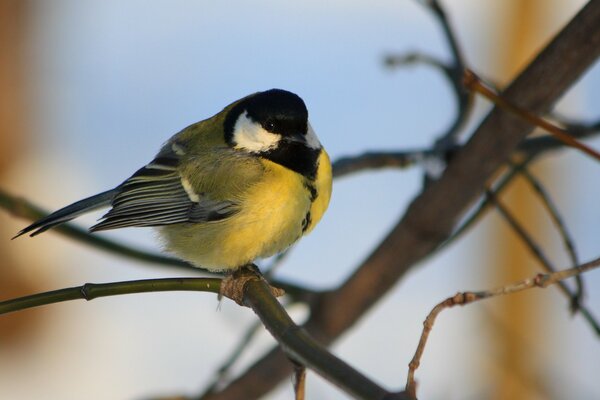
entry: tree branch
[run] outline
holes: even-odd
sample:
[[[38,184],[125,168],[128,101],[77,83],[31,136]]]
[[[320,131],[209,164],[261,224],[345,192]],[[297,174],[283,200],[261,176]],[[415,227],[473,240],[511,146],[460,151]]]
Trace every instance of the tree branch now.
[[[79,299],[92,300],[96,298],[126,294],[171,291],[202,291],[206,292],[219,293],[221,279],[213,278],[165,278],[161,279],[156,279],[116,282],[99,284],[89,283],[79,286],[41,293],[3,301],[0,302],[0,315],[25,309],[67,301]]]
[[[382,388],[332,354],[309,335],[306,331],[295,324],[273,294],[273,289],[258,273],[253,275],[240,276],[242,284],[239,290],[242,295],[242,303],[253,310],[277,341],[283,350],[290,358],[304,366],[310,368],[358,399],[371,400],[406,400],[411,398],[403,392],[393,393]],[[25,309],[77,299],[92,300],[96,298],[126,294],[171,291],[202,291],[222,294],[222,280],[214,278],[166,278],[97,284],[89,283],[79,286],[41,293],[0,302],[0,315]]]

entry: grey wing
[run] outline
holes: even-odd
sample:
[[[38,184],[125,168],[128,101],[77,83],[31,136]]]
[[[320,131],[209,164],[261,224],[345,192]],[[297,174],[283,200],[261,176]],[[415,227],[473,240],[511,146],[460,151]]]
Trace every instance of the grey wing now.
[[[157,158],[137,172],[118,187],[118,192],[112,200],[112,208],[102,217],[102,221],[92,227],[89,231],[95,231],[127,227],[137,227],[160,226],[182,223],[197,223],[222,220],[236,213],[238,209],[236,203],[229,201],[218,201],[212,200],[208,197],[188,192],[192,188],[186,188],[176,168],[180,158],[174,154],[160,154]]]

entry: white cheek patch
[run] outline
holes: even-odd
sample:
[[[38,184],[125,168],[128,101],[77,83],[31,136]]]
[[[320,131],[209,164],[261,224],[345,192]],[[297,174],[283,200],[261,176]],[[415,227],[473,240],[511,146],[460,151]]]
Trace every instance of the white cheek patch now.
[[[233,130],[233,140],[236,149],[243,149],[252,152],[263,152],[271,149],[276,148],[282,136],[267,131],[259,124],[253,121],[248,117],[247,112],[243,112],[238,118]]]
[[[306,141],[307,147],[308,147],[312,149],[319,149],[322,147],[320,142],[317,137],[310,123],[309,122],[307,126]]]

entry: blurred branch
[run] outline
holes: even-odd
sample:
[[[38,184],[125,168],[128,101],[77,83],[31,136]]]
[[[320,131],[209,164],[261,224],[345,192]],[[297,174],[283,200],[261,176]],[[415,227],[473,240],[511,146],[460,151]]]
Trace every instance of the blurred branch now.
[[[260,321],[256,321],[248,328],[246,330],[245,334],[240,338],[238,343],[231,352],[231,353],[217,370],[212,382],[208,384],[204,391],[199,397],[202,398],[210,394],[218,392],[222,386],[223,387],[230,377],[231,370],[234,364],[237,362],[252,340],[263,326]]]
[[[576,276],[596,268],[600,267],[600,257],[589,262],[576,267],[550,273],[542,274],[538,274],[533,277],[494,289],[476,292],[462,292],[448,298],[435,306],[426,318],[424,322],[424,326],[418,346],[413,358],[409,364],[409,369],[407,377],[406,392],[415,397],[415,386],[414,375],[416,370],[419,366],[428,338],[436,319],[440,312],[445,309],[459,305],[465,305],[473,302],[498,296],[510,294],[533,288],[545,288],[556,283],[560,283],[565,279]]]
[[[453,90],[458,108],[453,122],[445,132],[438,138],[434,148],[440,157],[456,145],[458,136],[472,112],[473,106],[473,95],[468,89],[467,91],[462,83],[462,77],[465,66],[464,58],[457,39],[444,10],[437,0],[419,1],[426,6],[437,19],[443,31],[446,40],[451,52],[452,58],[452,63],[445,63],[436,58],[418,53],[410,53],[402,55],[389,55],[385,57],[384,63],[390,67],[402,66],[415,63],[424,63],[440,70],[447,79]]]
[[[426,154],[432,152],[425,150],[414,150],[414,151],[368,152],[358,156],[342,157],[337,160],[333,163],[333,174],[334,178],[339,178],[343,176],[358,172],[372,169],[391,168],[405,168],[413,165],[422,159]]]
[[[520,143],[533,129],[530,124],[498,107],[494,107],[490,113],[481,123],[464,147],[457,151],[441,178],[432,182],[413,201],[402,218],[387,236],[371,254],[339,288],[323,294],[311,307],[312,313],[304,328],[323,343],[328,344],[348,329],[416,264],[434,252],[451,236],[456,224],[475,199],[480,196],[487,182],[506,161]],[[566,90],[575,82],[600,54],[600,0],[591,0],[512,83],[503,93],[504,98],[538,114],[545,114]],[[263,395],[293,371],[280,351],[273,349],[249,368],[220,393],[206,397],[206,399],[255,399]],[[251,394],[245,395],[247,389],[251,389]]]
[[[300,364],[294,364],[294,377],[293,382],[295,393],[295,400],[305,400],[305,390],[306,372],[306,368]]]
[[[450,25],[449,19],[447,17],[445,11],[441,6],[437,0],[421,0],[421,2],[430,9],[433,14],[438,20],[444,32],[444,36],[448,43],[457,73],[461,75],[465,64],[464,59],[454,32]]]
[[[338,158],[333,164],[333,172],[335,179],[355,173],[370,170],[390,168],[407,168],[423,162],[427,158],[436,157],[437,151],[430,149],[416,149],[404,151],[371,151],[355,156],[349,156]],[[565,148],[566,144],[550,135],[527,138],[520,143],[515,151],[515,155],[531,160],[544,153]],[[571,137],[577,139],[583,139],[600,133],[600,121],[588,124],[572,122],[561,122],[565,126],[564,131]],[[452,157],[461,147],[456,146],[447,150],[452,152],[445,155]]]
[[[520,174],[532,188],[534,192],[539,196],[562,240],[568,255],[571,261],[571,268],[579,264],[579,260],[577,254],[574,241],[569,232],[556,206],[549,195],[540,183],[527,168],[521,168]],[[572,298],[572,302],[571,307],[573,312],[577,311],[581,305],[580,303],[584,296],[583,279],[578,275],[575,277],[577,286],[577,292]]]
[[[519,224],[512,214],[495,196],[491,191],[487,191],[487,195],[494,204],[498,210],[514,231],[544,268],[552,274],[556,270],[549,259],[544,254],[541,249],[527,232],[521,224]],[[600,324],[586,307],[579,305],[579,309],[581,313],[594,330],[596,335],[600,336]],[[563,282],[558,282],[560,290],[570,299],[572,305],[579,300],[577,294],[572,293],[568,286]]]
[[[472,112],[473,104],[473,96],[470,91],[466,90],[461,80],[464,66],[460,63],[449,64],[445,63],[438,59],[421,53],[413,52],[399,55],[387,55],[384,59],[384,63],[389,67],[397,67],[410,65],[419,63],[433,67],[439,70],[448,81],[452,88],[457,102],[458,108],[454,121],[446,131],[439,136],[434,147],[439,153],[443,153],[448,149],[456,145],[458,136]]]
[[[519,106],[515,103],[502,96],[495,93],[492,89],[487,86],[471,71],[467,69],[464,73],[464,84],[467,88],[484,96],[496,104],[497,106],[515,114],[532,125],[540,127],[552,135],[553,137],[567,145],[578,149],[599,161],[600,161],[600,153],[574,138],[566,131],[546,120],[536,115],[525,108]]]
[[[536,156],[542,153],[564,147],[565,143],[550,135],[540,137],[530,138],[521,143],[518,148],[518,151],[532,157]],[[600,133],[600,120],[589,124],[584,124],[580,122],[567,122],[559,120],[557,121],[564,125],[565,129],[573,138],[582,139]]]
[[[450,84],[454,94],[458,110],[455,114],[454,120],[446,130],[437,139],[433,147],[433,154],[445,169],[449,157],[456,149],[458,142],[458,137],[473,111],[474,98],[473,93],[465,88],[462,81],[463,72],[466,64],[457,39],[444,10],[437,0],[422,0],[421,3],[428,8],[437,19],[442,29],[452,55],[450,63],[445,63],[436,58],[418,53],[410,53],[402,55],[387,55],[383,62],[390,67],[394,67],[417,63],[422,63],[433,67],[441,71]],[[426,181],[439,178],[441,168],[428,169],[426,164],[425,173]]]
[[[486,196],[481,196],[481,199],[479,203],[470,213],[467,217],[446,241],[441,244],[438,250],[442,249],[453,243],[471,228],[483,215],[491,207],[492,203],[490,198]],[[530,161],[528,158],[517,165],[513,165],[507,173],[506,172],[495,186],[494,191],[495,195],[497,196],[504,191],[512,181],[513,179],[518,173],[521,168],[525,168]]]

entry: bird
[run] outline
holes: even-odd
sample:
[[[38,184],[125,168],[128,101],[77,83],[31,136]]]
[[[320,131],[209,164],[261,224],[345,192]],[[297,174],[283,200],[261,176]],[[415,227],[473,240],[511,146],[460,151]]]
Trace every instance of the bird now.
[[[249,95],[230,104],[214,116],[188,126],[170,138],[162,147],[155,158],[116,187],[76,202],[52,213],[21,230],[14,238],[26,234],[34,236],[86,213],[104,208],[110,208],[89,231],[93,232],[130,227],[152,227],[156,229],[164,250],[196,267],[213,272],[231,272],[252,264],[255,260],[272,256],[285,250],[314,228],[328,208],[332,189],[332,170],[330,160],[309,122],[307,106],[297,94],[281,89],[271,89]]]

